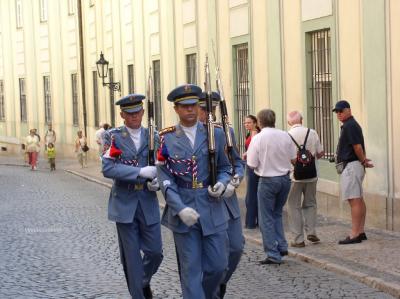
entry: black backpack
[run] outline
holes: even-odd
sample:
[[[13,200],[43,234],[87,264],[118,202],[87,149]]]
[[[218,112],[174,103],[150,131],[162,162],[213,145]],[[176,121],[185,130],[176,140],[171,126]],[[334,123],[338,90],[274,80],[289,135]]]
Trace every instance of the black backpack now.
[[[310,151],[306,149],[306,145],[310,130],[308,129],[304,142],[304,144],[300,146],[290,134],[289,135],[297,147],[298,148],[296,162],[294,166],[294,178],[297,180],[302,180],[314,178],[317,176],[316,168],[315,163],[315,158]]]

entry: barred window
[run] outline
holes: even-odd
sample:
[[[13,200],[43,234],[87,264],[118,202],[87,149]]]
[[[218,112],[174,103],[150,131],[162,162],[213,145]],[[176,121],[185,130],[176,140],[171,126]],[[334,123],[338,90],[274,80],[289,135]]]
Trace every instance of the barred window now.
[[[94,117],[94,126],[97,127],[99,126],[99,112],[98,93],[98,86],[97,75],[97,71],[93,71],[92,73],[93,79],[93,99]]]
[[[4,96],[4,81],[2,80],[0,80],[0,121],[4,121],[5,119],[5,106],[4,101],[5,103]]]
[[[155,114],[155,119],[156,127],[159,129],[163,128],[162,127],[162,120],[161,99],[161,80],[160,75],[161,77],[160,66],[160,60],[154,60],[153,63],[153,77],[154,81],[153,86],[154,104]]]
[[[51,97],[50,82],[50,78],[49,76],[45,76],[43,77],[44,81],[44,104],[45,110],[45,122],[48,124],[52,122],[52,108]]]
[[[196,54],[188,54],[190,55],[186,55],[186,75],[187,83],[196,84],[197,84],[197,71],[196,58]]]
[[[72,74],[71,77],[72,95],[72,101],[73,119],[73,125],[75,126],[79,126],[79,122],[78,103],[78,89],[77,74]]]
[[[238,125],[238,137],[237,137],[239,149],[241,154],[245,151],[244,144],[245,140],[246,132],[245,128],[243,124],[246,116],[249,114],[250,96],[250,86],[249,77],[248,62],[249,64],[248,55],[248,47],[247,43],[234,46],[234,68],[235,92],[234,96],[235,102],[235,108],[237,117]]]
[[[325,151],[324,159],[328,159],[333,157],[335,152],[333,122],[333,115],[331,111],[332,107],[332,80],[331,57],[331,34],[329,29],[322,30],[308,33],[310,45],[309,46],[308,61],[311,68],[311,77],[307,78],[309,89],[310,98],[312,99],[310,110],[312,119],[313,128],[317,131]]]
[[[127,66],[128,68],[128,93],[130,94],[134,93],[134,65],[132,64]]]
[[[20,118],[21,122],[27,122],[27,114],[26,99],[25,82],[25,78],[20,78],[19,81],[20,100]]]

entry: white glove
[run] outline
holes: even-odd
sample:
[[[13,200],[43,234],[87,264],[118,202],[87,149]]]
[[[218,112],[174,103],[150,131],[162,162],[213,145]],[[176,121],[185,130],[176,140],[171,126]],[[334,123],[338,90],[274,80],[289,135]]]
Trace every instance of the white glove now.
[[[231,180],[230,183],[231,184],[236,188],[240,185],[241,181],[239,175],[237,174],[235,174]]]
[[[158,191],[160,189],[157,177],[152,180],[153,181],[148,181],[147,183],[147,187],[149,191]]]
[[[193,208],[187,207],[183,209],[178,213],[178,215],[183,223],[189,227],[195,224],[200,216]]]
[[[217,198],[221,196],[225,189],[225,187],[222,182],[217,182],[213,187],[209,186],[208,188],[208,192],[210,196],[215,197]]]
[[[157,170],[155,166],[144,166],[146,167],[142,167],[139,172],[139,176],[143,178],[151,179],[151,180],[155,178],[157,173]]]
[[[224,198],[228,198],[232,197],[234,193],[236,188],[235,187],[231,182],[227,185],[227,186],[224,193],[223,193],[222,197]]]

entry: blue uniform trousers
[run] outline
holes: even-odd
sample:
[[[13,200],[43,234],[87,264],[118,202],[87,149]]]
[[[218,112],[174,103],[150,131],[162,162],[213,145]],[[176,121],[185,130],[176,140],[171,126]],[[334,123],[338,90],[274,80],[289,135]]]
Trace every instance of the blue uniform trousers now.
[[[238,265],[243,251],[245,242],[244,237],[242,231],[241,218],[239,217],[235,219],[231,217],[228,223],[228,228],[227,232],[229,241],[229,250],[228,267],[223,283],[227,284]]]
[[[188,233],[178,233],[174,232],[174,238],[178,252],[180,262],[181,274],[181,284],[184,299],[213,299],[224,276],[228,264],[227,259],[227,234],[225,230],[210,235],[204,236],[203,235],[199,224],[195,224]]]
[[[132,223],[116,223],[118,236],[121,262],[122,263],[129,291],[133,299],[144,299],[142,288],[149,285],[152,276],[157,270],[163,258],[162,252],[160,223],[150,225],[146,225],[144,215],[139,201],[135,215]],[[142,258],[141,251],[144,253]]]

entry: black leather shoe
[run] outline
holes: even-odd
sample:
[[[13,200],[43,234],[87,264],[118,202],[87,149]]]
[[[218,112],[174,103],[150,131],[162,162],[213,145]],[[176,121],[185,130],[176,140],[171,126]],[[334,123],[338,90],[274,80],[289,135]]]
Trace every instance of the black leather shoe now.
[[[280,254],[282,256],[287,256],[288,255],[288,251],[281,251]]]
[[[279,261],[273,260],[269,258],[267,258],[259,262],[261,265],[272,264],[276,265],[280,265],[282,263]]]
[[[221,284],[219,288],[219,294],[218,299],[223,299],[225,295],[227,286],[226,284]]]
[[[359,237],[361,241],[368,240],[367,236],[366,236],[365,232],[360,234],[359,233],[358,239]]]
[[[339,241],[338,244],[343,245],[352,244],[361,243],[362,240],[361,240],[360,236],[354,237],[355,238],[350,238],[350,236],[348,236],[344,239]]]
[[[148,286],[144,287],[143,290],[143,294],[145,298],[146,299],[153,299],[153,295],[149,284]]]

